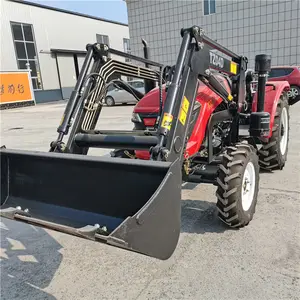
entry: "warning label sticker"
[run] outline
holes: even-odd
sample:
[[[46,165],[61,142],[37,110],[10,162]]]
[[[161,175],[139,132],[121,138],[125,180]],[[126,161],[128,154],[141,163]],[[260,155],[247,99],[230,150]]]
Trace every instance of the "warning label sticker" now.
[[[234,74],[237,74],[237,64],[231,61],[230,64],[230,72]]]
[[[162,124],[161,126],[166,129],[169,130],[171,129],[172,119],[173,121],[173,116],[171,114],[165,113],[163,117]]]
[[[184,97],[181,107],[180,113],[179,116],[179,120],[184,127],[186,120],[189,107],[190,104],[187,98],[185,97]]]

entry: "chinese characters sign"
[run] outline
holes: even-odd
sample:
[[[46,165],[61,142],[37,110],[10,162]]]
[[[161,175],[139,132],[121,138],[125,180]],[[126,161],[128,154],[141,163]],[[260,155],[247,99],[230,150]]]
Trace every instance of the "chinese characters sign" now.
[[[0,104],[6,104],[15,102],[34,101],[34,95],[30,81],[31,80],[28,72],[0,72]]]

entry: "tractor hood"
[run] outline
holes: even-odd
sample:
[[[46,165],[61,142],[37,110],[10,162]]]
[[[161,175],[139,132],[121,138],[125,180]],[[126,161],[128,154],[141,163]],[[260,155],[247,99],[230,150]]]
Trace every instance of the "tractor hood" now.
[[[136,113],[147,114],[151,114],[158,113],[159,111],[159,87],[156,87],[144,96],[136,105],[133,112]],[[203,92],[209,88],[200,81],[199,82],[199,86],[197,94],[198,93],[199,94]],[[163,85],[163,90],[162,94],[163,104],[164,106],[165,98],[166,98],[165,85]]]
[[[159,87],[156,87],[144,96],[136,105],[134,109],[134,112],[137,113],[157,113],[159,110]],[[163,104],[164,104],[166,96],[165,87],[165,85],[163,85],[163,91],[162,96],[163,94],[162,100],[163,98]]]

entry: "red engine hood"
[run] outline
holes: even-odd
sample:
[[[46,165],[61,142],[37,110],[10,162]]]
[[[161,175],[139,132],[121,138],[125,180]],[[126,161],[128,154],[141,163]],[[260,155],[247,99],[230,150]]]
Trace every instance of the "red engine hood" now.
[[[136,105],[134,109],[135,114],[136,113],[154,113],[159,112],[159,88],[157,87],[144,96]],[[208,89],[209,88],[200,81],[199,82],[199,86],[197,94],[204,93],[202,92],[207,93]],[[164,84],[163,87],[163,94],[162,92],[163,98],[163,105],[164,105],[166,94],[164,90]]]
[[[134,109],[134,112],[139,113],[152,113],[159,112],[159,89],[158,87],[152,90],[143,97],[136,105]],[[163,105],[165,101],[166,94],[164,90],[164,85],[163,88]]]

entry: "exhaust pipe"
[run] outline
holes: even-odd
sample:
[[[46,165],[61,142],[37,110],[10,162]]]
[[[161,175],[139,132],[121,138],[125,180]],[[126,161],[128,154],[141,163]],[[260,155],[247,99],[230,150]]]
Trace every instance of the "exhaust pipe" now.
[[[271,68],[271,55],[262,54],[260,55],[256,55],[255,60],[255,70],[258,74],[257,95],[257,111],[250,114],[250,135],[257,137],[264,137],[269,135],[270,127],[270,114],[264,111],[265,95],[265,90],[267,79],[268,74]]]
[[[148,47],[148,44],[146,40],[142,39],[143,46],[144,58],[146,59],[150,59],[150,47]],[[145,94],[151,91],[151,90],[155,88],[155,82],[150,80],[145,79],[144,81],[145,85]],[[146,68],[150,68],[150,65],[146,63],[145,66]]]

